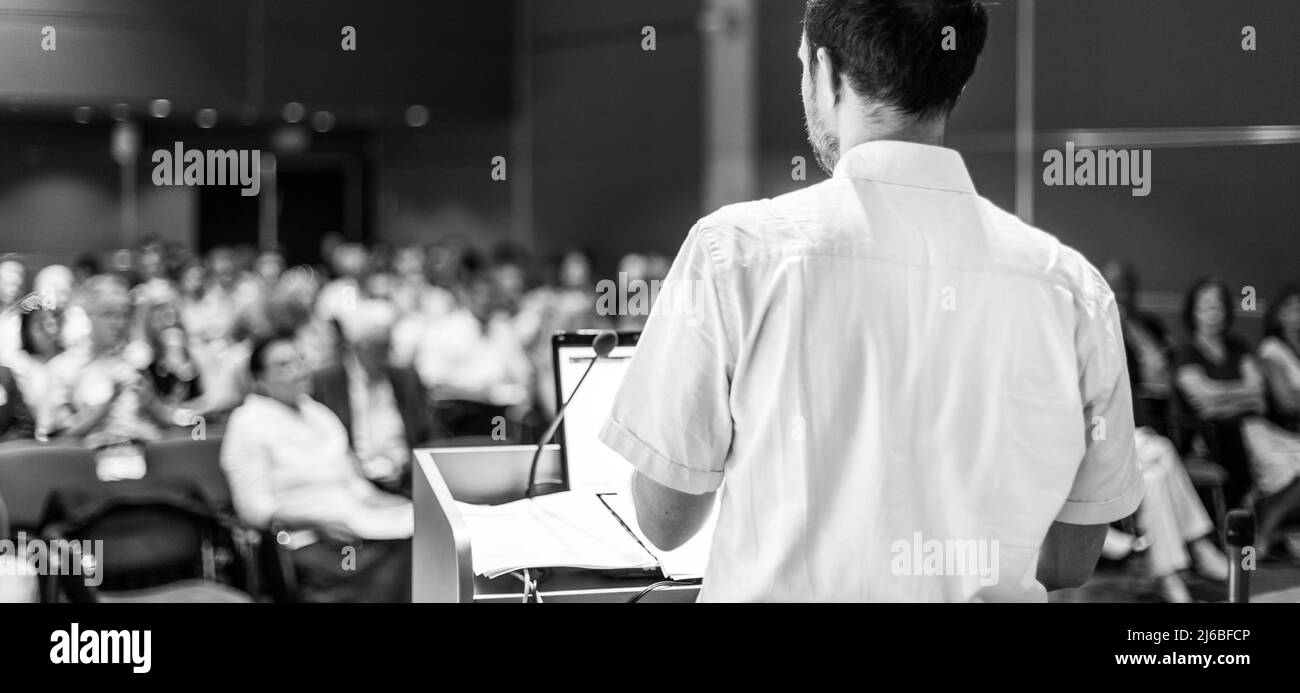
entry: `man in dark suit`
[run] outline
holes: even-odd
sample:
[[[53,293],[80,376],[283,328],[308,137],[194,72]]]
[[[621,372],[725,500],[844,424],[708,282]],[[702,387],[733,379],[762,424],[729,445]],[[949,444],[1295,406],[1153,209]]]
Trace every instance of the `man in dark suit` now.
[[[383,489],[410,496],[411,449],[430,440],[432,422],[425,389],[413,368],[391,365],[389,358],[392,328],[396,321],[396,311],[387,301],[361,301],[339,318],[345,343],[340,363],[317,371],[313,376],[313,397],[335,413],[348,431],[350,443],[367,476]]]
[[[12,372],[9,368],[0,366],[0,442],[14,440],[33,438],[35,433],[35,420],[23,397]]]

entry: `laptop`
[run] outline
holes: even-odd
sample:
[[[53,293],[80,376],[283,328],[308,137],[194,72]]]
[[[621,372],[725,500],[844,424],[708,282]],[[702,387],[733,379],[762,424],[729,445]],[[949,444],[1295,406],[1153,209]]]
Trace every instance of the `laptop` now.
[[[596,438],[611,408],[640,336],[640,332],[620,332],[618,345],[608,356],[599,359],[571,403],[555,438],[560,447],[561,473],[568,489],[599,493],[624,492],[633,470],[632,466]],[[557,412],[570,395],[595,356],[592,346],[598,330],[555,333],[552,338],[552,346]]]
[[[568,409],[556,436],[560,449],[562,475],[571,490],[595,493],[643,546],[658,560],[663,574],[671,579],[697,579],[703,576],[717,518],[717,504],[699,533],[680,548],[666,552],[653,547],[637,525],[631,498],[627,496],[628,482],[635,468],[598,440],[597,435],[608,415],[640,337],[640,332],[620,332],[618,347],[594,366]],[[555,333],[552,340],[557,403],[557,410],[573,391],[594,356],[592,344],[599,331]]]

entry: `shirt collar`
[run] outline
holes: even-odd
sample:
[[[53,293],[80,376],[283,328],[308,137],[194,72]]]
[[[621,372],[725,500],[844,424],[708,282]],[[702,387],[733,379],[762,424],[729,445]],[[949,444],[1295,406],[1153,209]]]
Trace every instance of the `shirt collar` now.
[[[962,158],[957,151],[942,147],[901,141],[879,140],[859,144],[843,154],[835,168],[833,177],[868,180],[891,184],[971,194],[976,193],[975,188]]]

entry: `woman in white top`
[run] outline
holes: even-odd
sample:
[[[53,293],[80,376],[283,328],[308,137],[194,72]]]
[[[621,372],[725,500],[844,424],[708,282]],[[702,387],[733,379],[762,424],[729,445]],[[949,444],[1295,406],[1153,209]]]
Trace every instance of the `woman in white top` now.
[[[1300,287],[1292,286],[1284,289],[1270,305],[1265,318],[1265,336],[1257,351],[1267,386],[1269,418],[1282,427],[1300,433]]]

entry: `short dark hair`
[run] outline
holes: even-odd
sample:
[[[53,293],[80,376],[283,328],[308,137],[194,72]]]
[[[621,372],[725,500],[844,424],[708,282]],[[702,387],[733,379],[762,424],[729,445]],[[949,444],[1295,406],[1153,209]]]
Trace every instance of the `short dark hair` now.
[[[891,105],[907,114],[919,117],[950,112],[973,73],[987,36],[988,15],[983,3],[976,0],[808,0],[804,17],[804,30],[809,43],[810,59],[818,48],[827,48],[832,55],[835,68],[846,75],[853,89],[864,95]],[[954,50],[944,50],[945,27],[952,27],[956,41]]]
[[[1228,286],[1223,280],[1216,277],[1205,277],[1194,282],[1185,295],[1181,315],[1182,323],[1191,334],[1195,335],[1195,310],[1197,298],[1202,291],[1208,288],[1215,290],[1223,305],[1225,313],[1223,331],[1226,335],[1231,328],[1234,317],[1234,303]]]
[[[293,335],[276,332],[269,335],[255,338],[251,347],[248,364],[250,375],[255,379],[261,376],[266,370],[265,355],[269,348],[275,344],[283,342],[294,343]]]

